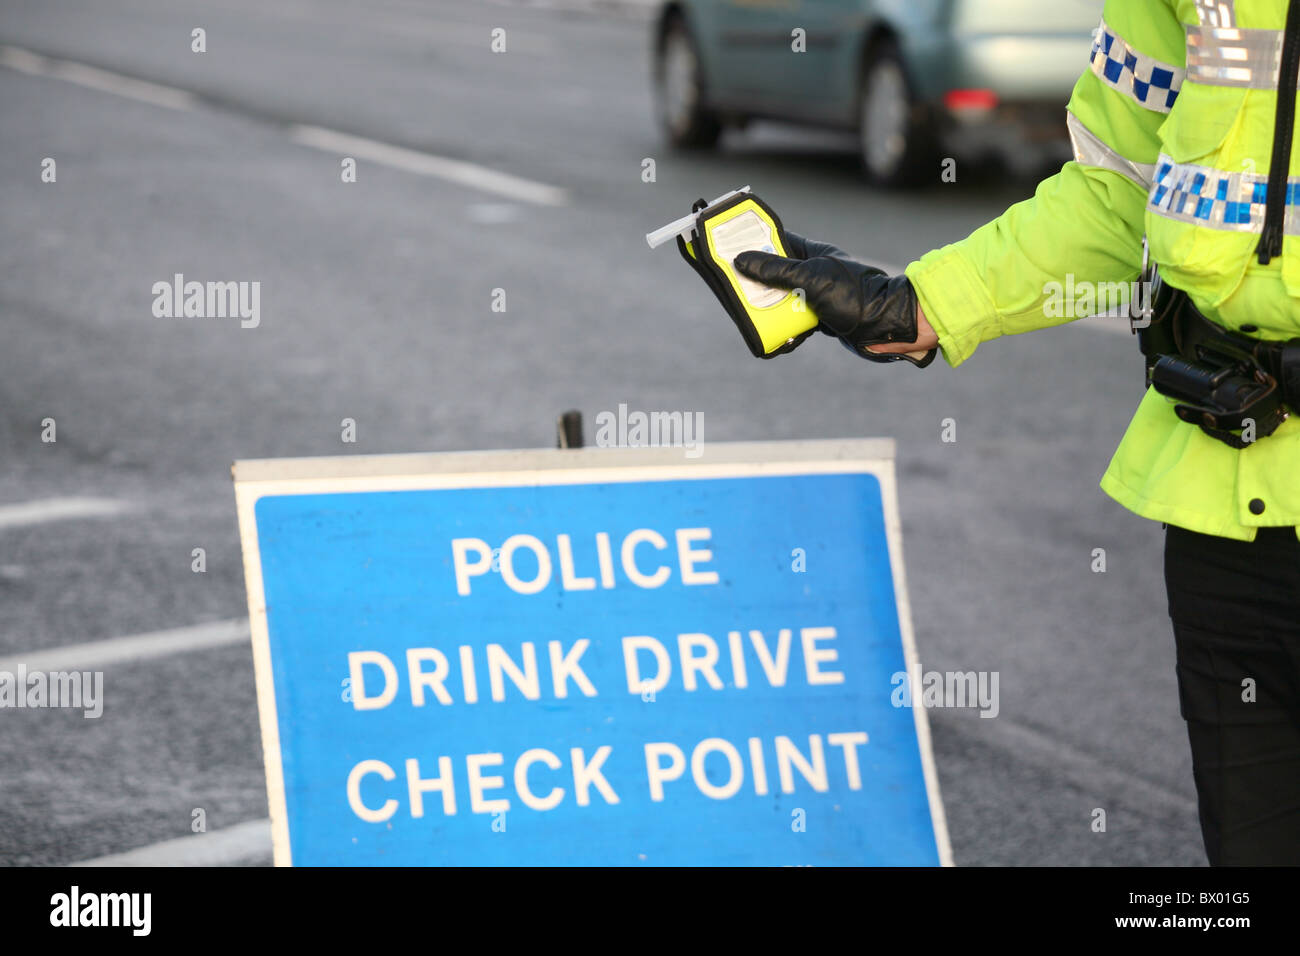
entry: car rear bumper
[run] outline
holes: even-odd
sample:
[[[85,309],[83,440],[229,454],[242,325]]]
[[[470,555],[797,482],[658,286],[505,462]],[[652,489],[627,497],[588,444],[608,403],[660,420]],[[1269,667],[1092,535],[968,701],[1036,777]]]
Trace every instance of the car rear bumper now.
[[[1067,34],[1000,34],[948,36],[928,48],[914,50],[912,77],[920,97],[929,104],[944,142],[956,154],[997,152],[1012,160],[1031,164],[1070,157],[1065,111],[1074,86],[1087,66],[1089,39],[1074,32]]]
[[[1004,103],[986,111],[956,110],[940,108],[938,112],[940,141],[949,155],[972,156],[998,155],[1015,169],[1026,172],[1068,161],[1072,157],[1064,103],[1033,101]]]
[[[1089,38],[1072,32],[1067,34],[934,34],[912,38],[905,55],[913,85],[920,98],[934,102],[953,89],[982,89],[994,91],[1002,102],[1057,101],[1064,106],[1081,74],[1088,68]]]

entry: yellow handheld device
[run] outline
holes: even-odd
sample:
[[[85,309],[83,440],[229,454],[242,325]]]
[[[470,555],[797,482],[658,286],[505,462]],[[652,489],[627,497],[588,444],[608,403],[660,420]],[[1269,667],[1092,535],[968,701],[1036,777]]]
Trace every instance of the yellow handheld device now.
[[[679,251],[712,290],[739,329],[754,357],[770,358],[793,349],[817,327],[817,320],[800,294],[766,286],[736,272],[732,260],[742,252],[753,250],[788,256],[783,226],[774,211],[744,187],[709,203],[699,199],[692,207],[692,215],[646,237],[653,247],[675,233]],[[680,224],[687,228],[675,231]]]

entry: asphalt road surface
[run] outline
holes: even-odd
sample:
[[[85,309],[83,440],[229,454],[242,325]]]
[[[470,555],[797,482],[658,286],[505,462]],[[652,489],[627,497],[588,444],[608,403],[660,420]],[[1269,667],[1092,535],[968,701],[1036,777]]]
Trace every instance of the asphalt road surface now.
[[[269,863],[266,801],[229,464],[242,458],[551,446],[560,410],[602,411],[618,408],[703,412],[706,441],[879,436],[896,437],[905,545],[919,652],[924,670],[999,672],[1000,714],[932,709],[933,742],[957,864],[1197,864],[1203,861],[1162,582],[1160,526],[1127,514],[1096,486],[1142,392],[1136,343],[1103,320],[994,341],[960,369],[864,363],[819,337],[774,362],[755,362],[723,313],[670,247],[649,251],[642,234],[684,213],[692,200],[750,182],[796,232],[833,241],[863,258],[897,266],[970,231],[1033,191],[1034,182],[959,164],[957,180],[906,194],[875,193],[860,181],[852,142],[755,126],[708,155],[675,155],[659,141],[651,116],[647,22],[643,14],[501,3],[313,0],[232,0],[216,5],[170,0],[7,0],[0,15],[0,454],[0,658],[10,663],[76,644],[106,672],[103,718],[50,710],[0,711],[0,863],[57,865],[140,851],[126,860]],[[152,285],[173,276],[260,281],[260,322],[154,317]],[[341,183],[340,155],[358,155],[357,183]],[[357,443],[341,443],[341,419],[357,421]],[[506,53],[489,50],[494,27],[507,30]],[[206,29],[207,52],[191,52],[193,27]],[[103,643],[176,628],[158,641]],[[57,182],[41,182],[44,158],[56,160]],[[941,441],[943,419],[955,419],[957,441]],[[642,182],[643,159],[656,160],[656,181]],[[194,548],[206,551],[206,572],[192,571]],[[506,290],[506,312],[493,311],[493,289]],[[1092,571],[1096,548],[1106,549],[1106,573]],[[1106,831],[1094,832],[1094,808],[1106,810]],[[56,442],[42,441],[45,419],[55,420]],[[191,833],[199,809],[208,833]]]

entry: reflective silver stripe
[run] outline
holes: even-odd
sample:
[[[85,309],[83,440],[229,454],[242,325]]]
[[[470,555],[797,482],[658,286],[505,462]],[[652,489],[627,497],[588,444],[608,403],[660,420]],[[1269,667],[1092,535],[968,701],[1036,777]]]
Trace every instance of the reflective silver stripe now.
[[[1119,173],[1149,191],[1156,168],[1154,164],[1141,164],[1125,158],[1095,135],[1071,112],[1067,112],[1067,124],[1075,158],[1078,162]]]
[[[1215,27],[1235,27],[1235,0],[1195,0],[1198,18],[1201,25]]]
[[[1090,55],[1090,69],[1103,82],[1136,101],[1140,105],[1155,112],[1169,112],[1176,99],[1186,72],[1182,66],[1166,63],[1141,53],[1107,25],[1104,19],[1094,33],[1094,40]]]
[[[1224,28],[1207,26],[1186,26],[1187,55],[1187,79],[1203,84],[1261,89],[1276,88],[1280,64],[1283,33],[1277,30]]]
[[[1161,154],[1157,162],[1148,196],[1147,211],[1161,217],[1207,228],[1259,234],[1262,230],[1266,203],[1268,177],[1254,172],[1232,172],[1202,165],[1174,163],[1168,155]],[[1287,182],[1284,230],[1289,235],[1300,235],[1300,177],[1291,177]]]

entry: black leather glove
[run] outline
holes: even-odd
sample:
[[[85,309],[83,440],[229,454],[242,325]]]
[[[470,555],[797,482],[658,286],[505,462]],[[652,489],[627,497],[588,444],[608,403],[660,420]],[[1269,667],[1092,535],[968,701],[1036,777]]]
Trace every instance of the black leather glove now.
[[[787,290],[802,289],[807,304],[817,316],[820,330],[839,337],[845,346],[859,356],[878,362],[907,361],[922,368],[933,362],[937,349],[907,353],[874,353],[868,346],[898,342],[909,343],[917,340],[917,298],[906,276],[888,276],[884,271],[855,261],[835,246],[785,232],[790,258],[754,251],[741,253],[733,262],[739,272],[766,285]]]

